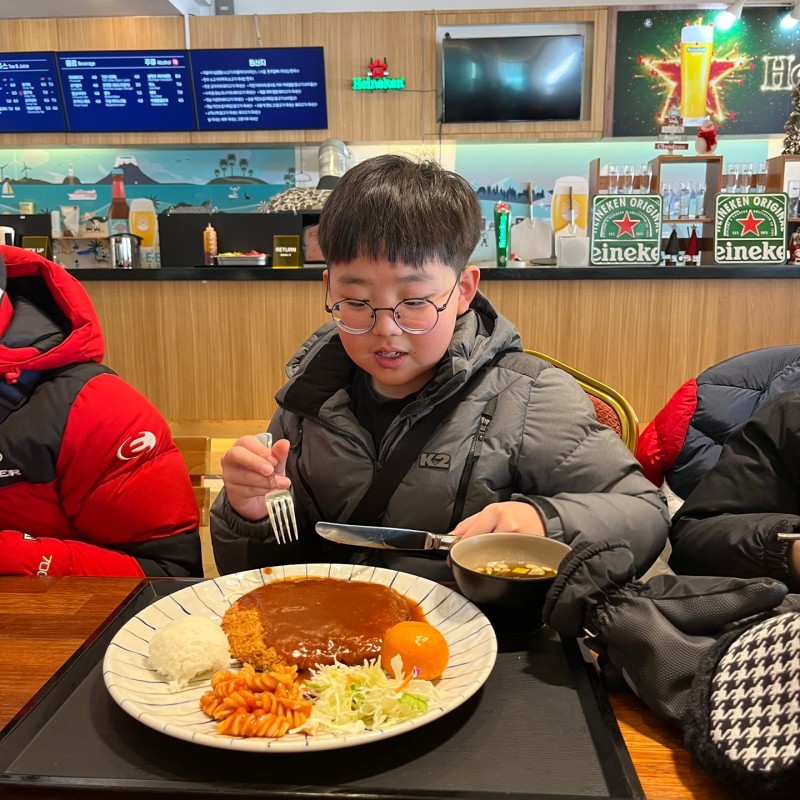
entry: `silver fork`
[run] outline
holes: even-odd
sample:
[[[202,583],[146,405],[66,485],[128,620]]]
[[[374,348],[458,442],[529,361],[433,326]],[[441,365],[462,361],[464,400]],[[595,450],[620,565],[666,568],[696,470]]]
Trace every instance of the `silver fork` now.
[[[292,541],[298,541],[299,537],[295,514],[293,498],[290,491],[277,489],[266,494],[265,499],[266,509],[268,513],[273,533],[278,544],[282,544]],[[272,435],[268,432],[255,435],[257,439],[267,447],[272,447]]]

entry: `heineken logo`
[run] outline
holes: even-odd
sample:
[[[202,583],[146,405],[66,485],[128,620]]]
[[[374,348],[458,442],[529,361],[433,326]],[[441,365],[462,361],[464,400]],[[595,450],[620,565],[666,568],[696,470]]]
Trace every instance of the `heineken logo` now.
[[[787,256],[785,241],[787,212],[787,196],[782,193],[768,194],[720,194],[716,196],[714,252],[715,261],[720,264],[754,263],[784,264]]]
[[[388,64],[384,56],[383,62],[380,58],[372,59],[368,65],[366,77],[354,77],[352,80],[352,87],[353,91],[400,90],[405,89],[405,77],[391,78],[389,71]]]
[[[658,265],[660,261],[660,233],[662,206],[661,197],[656,195],[598,195],[593,199],[590,256],[591,263],[595,265],[628,264]]]

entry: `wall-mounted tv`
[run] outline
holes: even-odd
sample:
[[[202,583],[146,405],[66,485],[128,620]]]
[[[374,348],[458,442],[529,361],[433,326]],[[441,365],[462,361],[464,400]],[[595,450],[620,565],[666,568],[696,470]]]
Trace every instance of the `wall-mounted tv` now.
[[[57,60],[69,132],[141,132],[190,131],[196,128],[186,50],[166,51],[57,52]]]
[[[199,130],[205,131],[327,129],[327,114],[323,47],[193,50],[190,54]]]
[[[464,123],[563,120],[581,120],[584,63],[584,36],[580,34],[473,38],[455,38],[445,34],[442,43],[443,66],[442,87],[442,122],[447,123]]]
[[[66,126],[53,53],[45,52],[27,53],[0,53],[0,132],[65,132]]]

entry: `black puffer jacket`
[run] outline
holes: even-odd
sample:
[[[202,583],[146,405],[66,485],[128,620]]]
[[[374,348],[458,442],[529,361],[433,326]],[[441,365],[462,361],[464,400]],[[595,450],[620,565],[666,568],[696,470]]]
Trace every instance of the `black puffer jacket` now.
[[[800,390],[784,392],[780,397],[760,410],[727,439],[718,462],[706,475],[675,516],[671,537],[673,550],[669,565],[678,573],[702,575],[726,575],[742,577],[773,577],[787,584],[793,592],[800,590],[800,581],[790,574],[787,564],[787,544],[777,538],[777,532],[800,531]]]

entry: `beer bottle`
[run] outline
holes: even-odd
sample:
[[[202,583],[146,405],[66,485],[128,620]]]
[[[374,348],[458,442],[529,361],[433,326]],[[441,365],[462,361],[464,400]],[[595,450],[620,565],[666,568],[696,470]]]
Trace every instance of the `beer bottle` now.
[[[108,214],[109,234],[129,233],[129,206],[125,196],[124,177],[121,170],[114,170],[112,173],[112,198]]]

